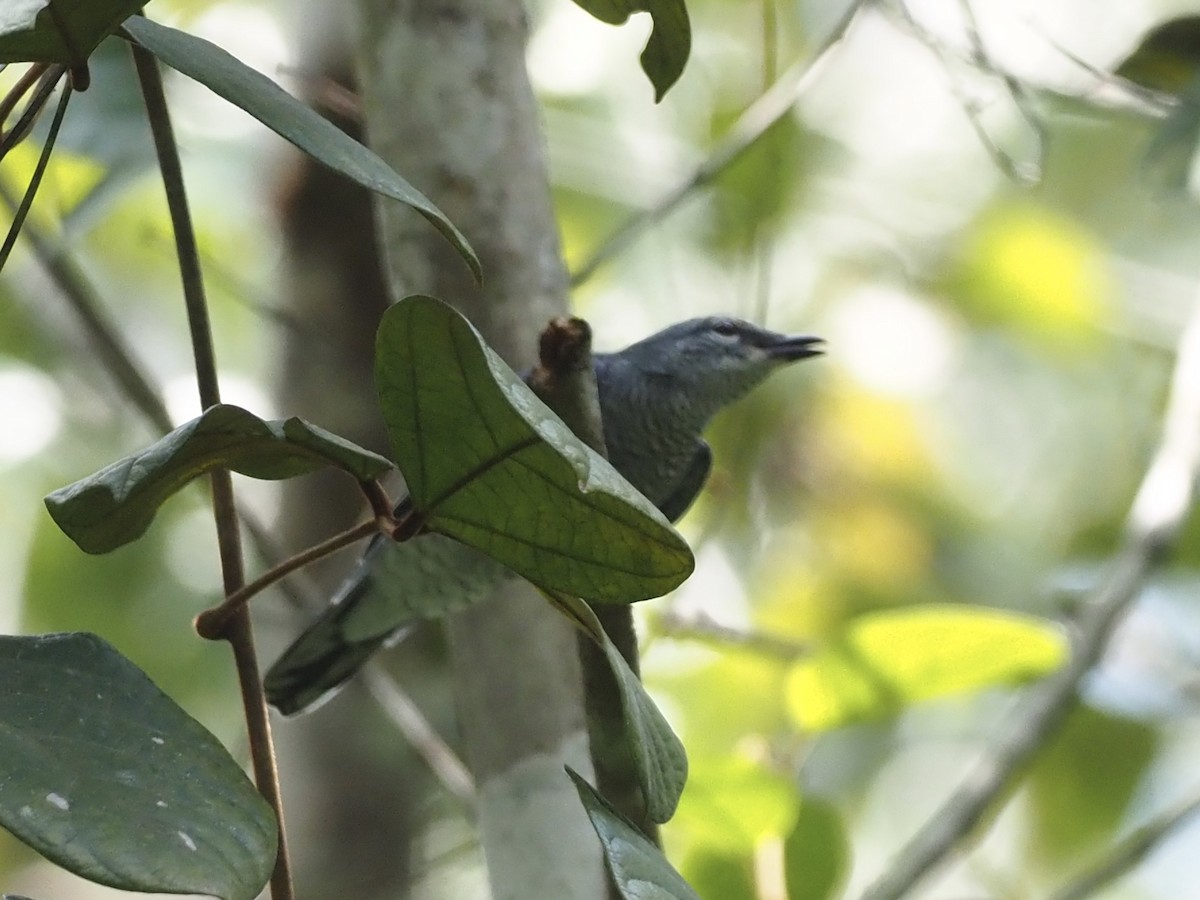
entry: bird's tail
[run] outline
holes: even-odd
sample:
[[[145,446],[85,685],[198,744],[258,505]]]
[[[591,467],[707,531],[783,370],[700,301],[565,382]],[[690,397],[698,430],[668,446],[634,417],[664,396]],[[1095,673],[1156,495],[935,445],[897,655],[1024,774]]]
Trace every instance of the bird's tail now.
[[[342,621],[354,604],[344,602],[333,605],[298,638],[269,669],[264,679],[264,688],[268,702],[282,713],[289,716],[309,711],[329,700],[368,660],[380,647],[399,641],[413,626],[405,625],[392,632],[357,641],[347,640]]]

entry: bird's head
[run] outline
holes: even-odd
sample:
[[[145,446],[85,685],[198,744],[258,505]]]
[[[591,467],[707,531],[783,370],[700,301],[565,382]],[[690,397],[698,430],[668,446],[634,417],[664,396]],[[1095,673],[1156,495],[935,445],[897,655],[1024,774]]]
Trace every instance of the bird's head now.
[[[727,317],[708,317],[688,320],[669,327],[626,349],[622,354],[647,376],[664,382],[666,387],[694,397],[701,397],[717,409],[740,398],[775,370],[789,363],[822,354],[823,339],[811,336],[785,335],[765,329],[746,321]]]

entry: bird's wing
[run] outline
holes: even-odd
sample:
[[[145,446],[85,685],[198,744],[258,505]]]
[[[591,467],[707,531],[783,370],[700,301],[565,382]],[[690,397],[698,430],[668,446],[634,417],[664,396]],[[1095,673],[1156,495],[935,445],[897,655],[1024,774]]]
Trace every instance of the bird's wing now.
[[[383,645],[395,640],[417,621],[439,617],[485,598],[503,579],[514,576],[502,565],[461,543],[434,533],[399,543],[388,540],[374,540],[329,607],[314,621],[271,667],[263,680],[268,701],[286,715],[306,711],[334,694]]]
[[[688,466],[683,475],[665,501],[659,505],[659,509],[670,522],[677,522],[691,505],[703,487],[711,471],[713,458],[712,449],[706,441],[699,440]]]

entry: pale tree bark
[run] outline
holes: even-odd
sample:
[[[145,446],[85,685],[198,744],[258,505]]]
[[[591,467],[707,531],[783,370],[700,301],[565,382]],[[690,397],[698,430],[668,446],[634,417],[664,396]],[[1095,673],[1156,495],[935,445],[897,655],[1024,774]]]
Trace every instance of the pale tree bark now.
[[[375,235],[370,192],[303,155],[293,152],[276,169],[275,194],[283,245],[280,309],[285,313],[278,403],[282,415],[298,414],[383,453],[389,452],[374,388],[372,356],[375,330],[388,301]],[[398,900],[409,896],[413,869],[409,847],[437,786],[366,691],[353,684],[319,712],[277,724],[278,748],[297,889],[301,897],[336,897],[340,900]],[[349,8],[330,0],[305,0],[294,12],[303,97],[342,128],[361,137],[359,115],[338,105],[336,86],[355,92]],[[283,545],[298,551],[362,520],[368,513],[360,493],[339,473],[325,472],[286,484],[277,531]],[[446,726],[443,679],[435,677],[441,640],[428,628],[389,659],[406,668],[404,682],[441,728]],[[314,613],[288,614],[265,605],[259,619],[268,661],[280,652]],[[313,579],[318,602],[328,597],[352,565],[361,547],[305,570],[305,579]]]
[[[369,143],[397,170],[442,208],[471,241],[483,263],[486,281],[481,289],[451,247],[423,220],[401,205],[381,200],[376,207],[388,278],[394,299],[413,293],[430,293],[459,307],[509,363],[521,370],[534,362],[537,336],[549,318],[566,312],[566,275],[559,251],[537,111],[525,68],[526,14],[519,0],[360,0],[359,72]],[[452,662],[462,735],[478,787],[480,828],[495,900],[604,898],[605,876],[597,842],[563,768],[565,763],[590,776],[578,658],[573,630],[529,588],[517,584],[449,622]]]

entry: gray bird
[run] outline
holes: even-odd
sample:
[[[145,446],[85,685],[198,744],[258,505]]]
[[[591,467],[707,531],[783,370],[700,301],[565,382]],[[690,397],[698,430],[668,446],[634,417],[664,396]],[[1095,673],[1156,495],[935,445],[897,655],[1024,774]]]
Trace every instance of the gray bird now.
[[[680,322],[620,351],[593,356],[607,452],[612,465],[672,522],[680,518],[698,495],[712,468],[712,451],[701,435],[714,415],[747,394],[773,371],[792,362],[821,354],[821,338],[783,335],[734,318],[708,317]],[[417,622],[482,600],[504,579],[518,576],[474,549],[434,533],[400,543],[376,537],[327,610],[282,655],[266,674],[264,685],[269,702],[288,716],[311,708],[335,693],[379,648],[399,640]]]

